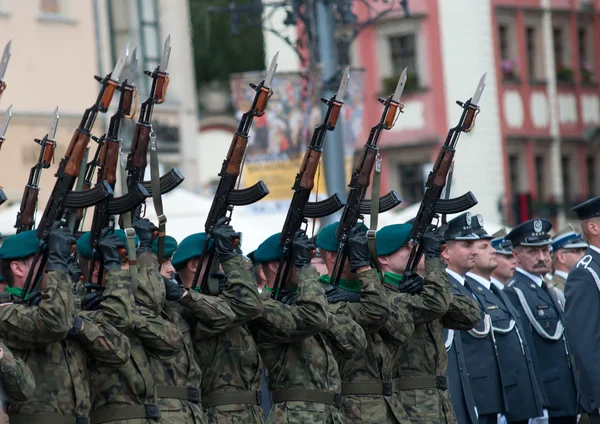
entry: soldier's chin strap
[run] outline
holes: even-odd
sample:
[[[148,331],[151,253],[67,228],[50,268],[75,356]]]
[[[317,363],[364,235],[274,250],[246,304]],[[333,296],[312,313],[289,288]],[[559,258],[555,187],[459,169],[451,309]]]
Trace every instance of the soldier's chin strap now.
[[[161,266],[163,261],[167,219],[164,214],[160,186],[160,174],[157,148],[156,135],[151,128],[150,139],[150,163],[151,177],[152,195],[155,211],[157,215],[159,231],[158,234],[158,261],[159,267]]]
[[[367,233],[368,247],[372,261],[378,271],[380,270],[380,265],[378,259],[376,245],[376,235],[378,223],[378,219],[380,198],[380,189],[381,169],[382,159],[379,152],[376,157],[372,188],[370,219],[370,227]]]
[[[131,284],[133,294],[136,291],[138,278],[137,269],[136,244],[135,243],[136,232],[132,224],[131,210],[122,214],[121,215],[123,227],[126,237],[126,248],[129,261],[129,268],[132,281]],[[122,194],[125,195],[128,193],[127,179],[126,162],[125,157],[120,151],[120,177],[122,190]]]

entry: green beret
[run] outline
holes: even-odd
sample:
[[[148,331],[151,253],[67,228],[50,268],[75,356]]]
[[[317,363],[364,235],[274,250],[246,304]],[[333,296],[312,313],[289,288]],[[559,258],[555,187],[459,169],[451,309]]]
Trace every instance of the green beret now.
[[[164,239],[165,240],[164,247],[164,258],[169,258],[173,256],[173,253],[177,250],[178,244],[176,239],[172,236],[166,235]],[[152,248],[152,252],[156,255],[158,255],[158,238],[156,238],[153,243]]]
[[[174,268],[178,271],[186,264],[188,260],[202,256],[204,244],[206,241],[206,233],[196,233],[184,238],[178,246],[171,258],[171,262]],[[214,242],[212,238],[209,244],[209,249],[213,247]]]
[[[255,260],[255,254],[256,250],[249,253],[248,252],[247,258],[251,261],[253,266],[255,266],[257,264]]]
[[[339,243],[336,237],[336,233],[340,222],[335,222],[321,229],[316,237],[315,243],[316,247],[322,250],[332,252],[337,252]],[[362,224],[362,229],[366,232],[368,229],[366,225]]]
[[[26,231],[7,237],[0,248],[0,259],[15,259],[24,258],[35,254],[39,245],[39,241],[36,230],[29,230],[31,231]]]
[[[395,224],[384,227],[379,230],[376,235],[376,247],[378,256],[387,256],[397,251],[409,241],[410,237],[410,233],[412,228],[411,224],[403,223],[405,224]]]
[[[280,241],[281,233],[276,233],[265,240],[252,254],[253,264],[259,264],[266,263],[274,261],[279,261],[282,255],[282,247]]]
[[[92,250],[90,244],[90,232],[88,231],[81,236],[77,241],[77,250],[80,256],[89,261],[92,257]],[[118,229],[114,229],[114,235],[126,246],[126,235],[124,230]],[[136,234],[135,240],[136,248],[139,246],[140,240]],[[100,252],[96,252],[96,259],[100,259]]]

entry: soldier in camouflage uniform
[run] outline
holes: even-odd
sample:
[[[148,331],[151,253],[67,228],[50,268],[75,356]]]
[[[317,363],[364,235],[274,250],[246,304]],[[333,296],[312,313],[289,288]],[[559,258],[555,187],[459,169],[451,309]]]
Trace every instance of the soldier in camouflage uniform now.
[[[0,389],[3,397],[2,401],[15,402],[24,402],[33,397],[36,386],[34,376],[22,359],[15,357],[12,353],[4,344],[0,342]]]
[[[314,245],[305,234],[298,233],[293,243],[294,268],[290,273],[290,280],[282,282],[282,294],[281,301],[270,298],[282,251],[278,233],[273,235],[259,246],[254,255],[254,260],[262,265],[267,281],[267,287],[262,293],[264,308],[262,315],[251,323],[251,330],[267,368],[269,387],[273,395],[273,407],[268,418],[268,423],[343,423],[344,419],[338,409],[341,404],[341,380],[338,367],[327,339],[336,341],[337,346],[347,352],[347,357],[354,357],[362,353],[366,347],[364,332],[355,322],[345,317],[333,315],[327,311],[327,301],[322,285],[318,281],[318,274],[310,262]],[[367,271],[361,267],[359,271]]]
[[[376,271],[370,268],[370,257],[364,225],[360,224],[353,229],[348,241],[348,256],[338,286],[330,286],[330,275],[322,275],[320,281],[328,286],[325,290],[329,304],[328,308],[331,313],[349,318],[359,324],[366,332],[367,348],[364,354],[349,359],[332,344],[332,349],[337,360],[342,381],[343,402],[341,408],[346,423],[402,423],[409,420],[397,397],[393,397],[393,357],[383,341],[379,331],[385,325],[393,329],[393,337],[405,343],[414,329],[410,315],[404,310],[398,309],[394,315],[390,315],[389,299]],[[337,255],[338,243],[336,236],[338,223],[334,223],[322,229],[316,237],[316,244],[330,274],[333,270]],[[353,272],[359,265],[367,270],[359,274]]]
[[[90,400],[85,351],[73,337],[66,337],[71,330],[83,330],[83,321],[75,315],[74,299],[70,289],[71,281],[68,272],[68,261],[75,238],[67,229],[59,229],[55,227],[51,232],[47,243],[48,257],[45,273],[40,286],[41,292],[30,294],[25,303],[5,303],[0,306],[0,336],[7,347],[28,366],[36,380],[36,389],[28,401],[12,402],[7,406],[11,424],[43,422],[49,424],[72,423],[87,423],[90,406]],[[36,231],[26,231],[7,238],[0,249],[0,269],[9,286],[8,291],[19,297],[29,271],[33,265],[33,256],[39,244]]]
[[[173,254],[177,250],[178,244],[177,240],[175,238],[168,235],[165,235],[164,249],[163,254],[163,261],[160,267],[160,273],[167,278],[173,278],[176,273],[176,271],[171,262]],[[152,253],[158,257],[158,237],[153,241],[152,248]]]
[[[399,309],[407,310],[411,314],[414,326],[414,332],[406,345],[393,345],[388,343],[388,347],[393,350],[395,359],[394,382],[395,394],[400,400],[412,423],[457,423],[453,410],[447,385],[446,371],[448,362],[443,335],[443,327],[458,329],[472,328],[479,321],[479,310],[474,300],[459,295],[452,296],[447,276],[443,269],[439,258],[443,237],[436,231],[426,231],[422,242],[424,249],[426,274],[424,278],[417,275],[400,285],[412,246],[409,242],[411,224],[400,224],[382,228],[377,234],[377,249],[381,268],[384,273],[384,284],[391,300],[392,311]],[[380,331],[384,334],[394,330],[386,326]]]
[[[257,347],[246,325],[251,320],[262,312],[262,303],[250,270],[250,264],[234,249],[234,241],[240,237],[227,222],[225,218],[216,224],[213,234],[214,246],[216,255],[225,275],[221,277],[219,292],[205,295],[190,291],[195,297],[204,299],[219,307],[224,304],[233,314],[233,322],[223,322],[218,325],[211,323],[214,313],[193,309],[192,300],[182,303],[185,307],[194,331],[194,344],[196,355],[202,371],[202,404],[207,413],[209,423],[262,423],[264,419],[260,397],[262,362]],[[204,232],[188,236],[182,241],[173,257],[172,262],[185,288],[191,287],[206,238]],[[170,289],[175,297],[179,289],[171,284]]]

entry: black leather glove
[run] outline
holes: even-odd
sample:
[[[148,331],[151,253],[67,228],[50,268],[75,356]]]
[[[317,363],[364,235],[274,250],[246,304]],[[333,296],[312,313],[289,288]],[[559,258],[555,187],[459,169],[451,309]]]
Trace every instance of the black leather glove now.
[[[351,292],[336,286],[327,286],[325,289],[325,293],[329,304],[333,304],[341,302],[345,302],[354,303],[360,302],[360,293]]]
[[[148,219],[144,218],[142,219],[138,219],[133,223],[133,227],[136,233],[140,240],[140,244],[137,250],[138,253],[147,253],[152,252],[152,247],[154,239],[154,232],[158,231],[158,227]]]
[[[424,255],[426,259],[439,258],[441,253],[441,245],[445,242],[444,237],[445,230],[444,226],[440,226],[440,228],[436,228],[431,225],[425,232],[422,239]]]
[[[298,269],[300,269],[310,265],[313,252],[315,251],[315,247],[313,242],[303,231],[298,231],[292,244],[292,253],[294,256],[294,266]]]
[[[95,291],[91,291],[85,295],[82,301],[81,306],[83,310],[91,311],[99,309],[102,302],[104,300],[103,295],[104,287],[98,284],[90,283],[85,283],[85,287],[88,291],[93,290]]]
[[[75,254],[72,254],[69,258],[68,267],[68,271],[70,276],[73,283],[77,283],[80,279],[82,275],[82,271],[81,270]]]
[[[48,239],[48,258],[46,268],[47,271],[60,271],[69,272],[69,259],[72,247],[76,242],[74,235],[70,232],[68,228],[60,228],[60,222],[56,222],[53,226]]]
[[[125,246],[121,240],[115,235],[109,227],[106,227],[102,232],[99,245],[99,249],[104,260],[104,267],[106,271],[121,270],[121,258],[119,252],[119,248],[125,248]]]
[[[69,336],[74,337],[72,336],[77,336],[82,330],[83,332],[84,324],[83,320],[79,316],[75,315],[73,320],[73,324],[71,329],[69,330],[68,335]]]
[[[165,286],[166,294],[166,300],[171,301],[176,301],[182,298],[185,293],[185,289],[181,288],[175,281],[167,278],[163,276],[163,281]]]
[[[296,292],[292,292],[285,289],[281,289],[281,299],[280,301],[284,304],[291,306],[296,305]]]
[[[352,230],[348,239],[348,258],[351,272],[356,272],[357,269],[366,266],[370,266],[371,261],[366,233],[362,227],[362,224],[358,223]]]
[[[42,300],[42,296],[40,291],[39,290],[35,290],[31,292],[30,292],[27,298],[26,302],[28,306],[38,306],[41,304]]]
[[[399,284],[399,292],[403,293],[412,294],[416,294],[421,292],[423,288],[423,281],[424,283],[423,277],[415,273],[408,273],[405,280]]]
[[[234,230],[232,226],[228,224],[228,218],[224,217],[219,220],[216,225],[213,232],[214,245],[219,261],[223,262],[239,255],[234,246],[234,241],[239,239],[240,235]]]

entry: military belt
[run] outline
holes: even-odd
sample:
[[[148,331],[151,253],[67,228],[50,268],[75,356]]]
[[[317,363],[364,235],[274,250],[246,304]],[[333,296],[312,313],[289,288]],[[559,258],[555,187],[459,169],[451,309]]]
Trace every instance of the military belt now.
[[[316,390],[294,389],[286,390],[272,392],[273,404],[287,402],[312,402],[330,405],[334,405],[337,407],[341,406],[342,402],[342,394]]]
[[[394,379],[394,390],[406,390],[427,389],[431,389],[436,388],[442,390],[448,389],[448,382],[446,376],[424,376],[422,377],[414,377],[398,378]]]
[[[202,405],[204,409],[206,409],[217,406],[237,404],[245,404],[262,405],[262,395],[260,391],[232,391],[230,392],[224,392],[211,394],[202,396]]]
[[[15,423],[18,424],[89,424],[90,421],[88,417],[82,416],[68,416],[44,414],[37,415],[29,414],[9,414],[9,419],[11,424]]]
[[[160,417],[160,411],[156,404],[145,404],[147,405],[142,405],[108,408],[92,412],[90,416],[91,424],[99,424],[113,421],[133,419],[153,419],[158,420]]]
[[[156,389],[158,398],[169,398],[183,400],[199,404],[201,399],[200,391],[198,388],[190,386],[191,387],[179,386],[157,386]]]
[[[375,380],[362,382],[352,383],[342,383],[341,395],[353,395],[357,396],[364,395],[376,395],[391,396],[393,392],[393,387],[392,382],[383,382]]]

